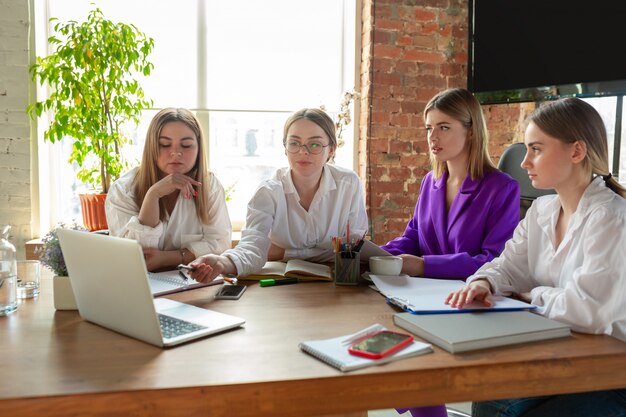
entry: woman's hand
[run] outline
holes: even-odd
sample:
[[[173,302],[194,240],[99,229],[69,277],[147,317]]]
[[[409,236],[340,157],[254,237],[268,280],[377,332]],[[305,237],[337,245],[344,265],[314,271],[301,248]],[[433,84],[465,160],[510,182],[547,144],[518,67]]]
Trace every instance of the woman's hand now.
[[[452,307],[459,309],[475,300],[480,302],[486,306],[491,307],[493,303],[490,299],[491,291],[490,285],[488,281],[483,279],[479,279],[474,281],[460,289],[448,295],[444,302]]]
[[[157,270],[163,266],[161,261],[163,257],[161,255],[162,251],[156,248],[143,248],[143,252],[146,265],[148,271],[153,271]]]
[[[190,199],[197,195],[198,193],[194,187],[199,187],[201,183],[184,174],[178,173],[172,173],[161,179],[150,187],[149,192],[155,193],[159,199],[164,197],[172,193],[179,189],[184,198]]]
[[[233,275],[237,273],[236,267],[228,257],[218,255],[210,254],[199,257],[188,265],[194,268],[190,273],[191,277],[200,282],[209,282],[211,281],[221,274]]]
[[[413,255],[403,254],[399,255],[403,260],[403,264],[402,268],[401,273],[406,274],[410,276],[423,276],[424,272],[424,262],[423,258]]]

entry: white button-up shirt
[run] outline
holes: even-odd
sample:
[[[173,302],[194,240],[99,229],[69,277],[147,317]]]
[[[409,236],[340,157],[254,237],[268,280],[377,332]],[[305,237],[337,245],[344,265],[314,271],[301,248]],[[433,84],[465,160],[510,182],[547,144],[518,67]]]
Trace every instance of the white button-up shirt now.
[[[467,280],[468,283],[480,277],[487,278],[496,294],[505,294],[530,292],[533,304],[539,307],[538,312],[548,317],[570,325],[574,331],[597,334],[607,334],[626,341],[626,200],[607,188],[601,177],[594,179],[584,192],[576,211],[572,216],[561,244],[555,248],[555,229],[561,207],[560,200],[555,195],[542,197],[535,201],[515,231],[512,239],[508,241],[500,257],[486,264]]]
[[[187,248],[197,257],[208,253],[219,254],[231,247],[231,234],[232,228],[226,206],[224,190],[218,179],[210,172],[208,184],[203,184],[201,190],[208,193],[209,224],[202,224],[196,212],[196,207],[193,199],[185,199],[180,193],[173,211],[164,221],[160,221],[156,227],[152,227],[141,224],[138,219],[139,208],[135,202],[133,182],[138,168],[134,168],[115,181],[108,193],[105,205],[108,226],[111,235],[137,240],[145,248],[156,248],[165,251]]]
[[[293,183],[290,168],[279,169],[272,178],[261,183],[248,205],[246,224],[240,241],[236,248],[227,251],[223,254],[229,257],[236,266],[238,275],[247,275],[259,271],[267,260],[267,254],[272,242],[276,245],[285,249],[284,260],[295,259],[303,259],[315,262],[329,262],[333,260],[333,253],[331,242],[333,236],[344,236],[349,221],[351,236],[361,236],[369,229],[363,194],[359,179],[354,172],[341,167],[325,164],[320,185],[307,212],[300,204],[300,198]]]

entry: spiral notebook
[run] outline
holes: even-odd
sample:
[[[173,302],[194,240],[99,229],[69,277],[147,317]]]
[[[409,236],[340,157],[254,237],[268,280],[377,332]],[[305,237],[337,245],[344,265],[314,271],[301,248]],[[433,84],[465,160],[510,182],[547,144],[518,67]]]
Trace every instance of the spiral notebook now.
[[[385,327],[379,324],[375,324],[367,328],[353,334],[329,339],[317,340],[302,342],[299,346],[301,350],[334,367],[343,372],[347,372],[372,366],[380,365],[405,358],[432,352],[432,345],[414,340],[412,344],[390,356],[380,359],[370,359],[353,355],[348,352],[348,347],[357,341],[381,330],[386,330]]]

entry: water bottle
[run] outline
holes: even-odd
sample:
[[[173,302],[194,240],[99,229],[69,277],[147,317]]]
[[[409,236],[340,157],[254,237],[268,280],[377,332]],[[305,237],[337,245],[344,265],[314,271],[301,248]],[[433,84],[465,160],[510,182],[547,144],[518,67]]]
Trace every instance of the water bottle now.
[[[10,225],[6,225],[2,227],[0,239],[0,316],[8,315],[17,309],[17,297],[16,250],[14,245],[9,242],[8,237],[9,237]]]

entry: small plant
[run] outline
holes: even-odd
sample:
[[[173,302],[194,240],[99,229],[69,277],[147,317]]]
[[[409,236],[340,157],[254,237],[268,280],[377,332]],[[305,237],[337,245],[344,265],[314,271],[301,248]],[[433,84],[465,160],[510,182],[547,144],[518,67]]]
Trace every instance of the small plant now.
[[[343,130],[345,126],[349,125],[352,121],[350,106],[352,102],[360,97],[360,93],[354,90],[348,92],[344,92],[342,100],[340,104],[340,110],[337,115],[337,119],[335,122],[337,145],[338,147],[342,147],[345,143],[343,139]],[[320,108],[325,111],[327,110],[323,104]]]
[[[58,225],[42,238],[42,247],[38,248],[36,252],[42,264],[52,270],[56,276],[67,276],[68,274],[66,265],[63,256],[58,237],[58,229],[66,229],[86,231],[88,230],[76,223],[66,224],[61,222],[57,224]]]
[[[225,198],[226,202],[228,202],[232,200],[232,197],[235,191],[235,187],[238,181],[236,181],[224,189],[225,194]]]
[[[335,122],[336,132],[339,147],[344,144],[343,137],[343,128],[351,123],[352,120],[350,110],[350,105],[352,101],[359,98],[361,94],[353,90],[349,92],[345,92],[340,106],[340,111],[337,116],[337,121]]]

